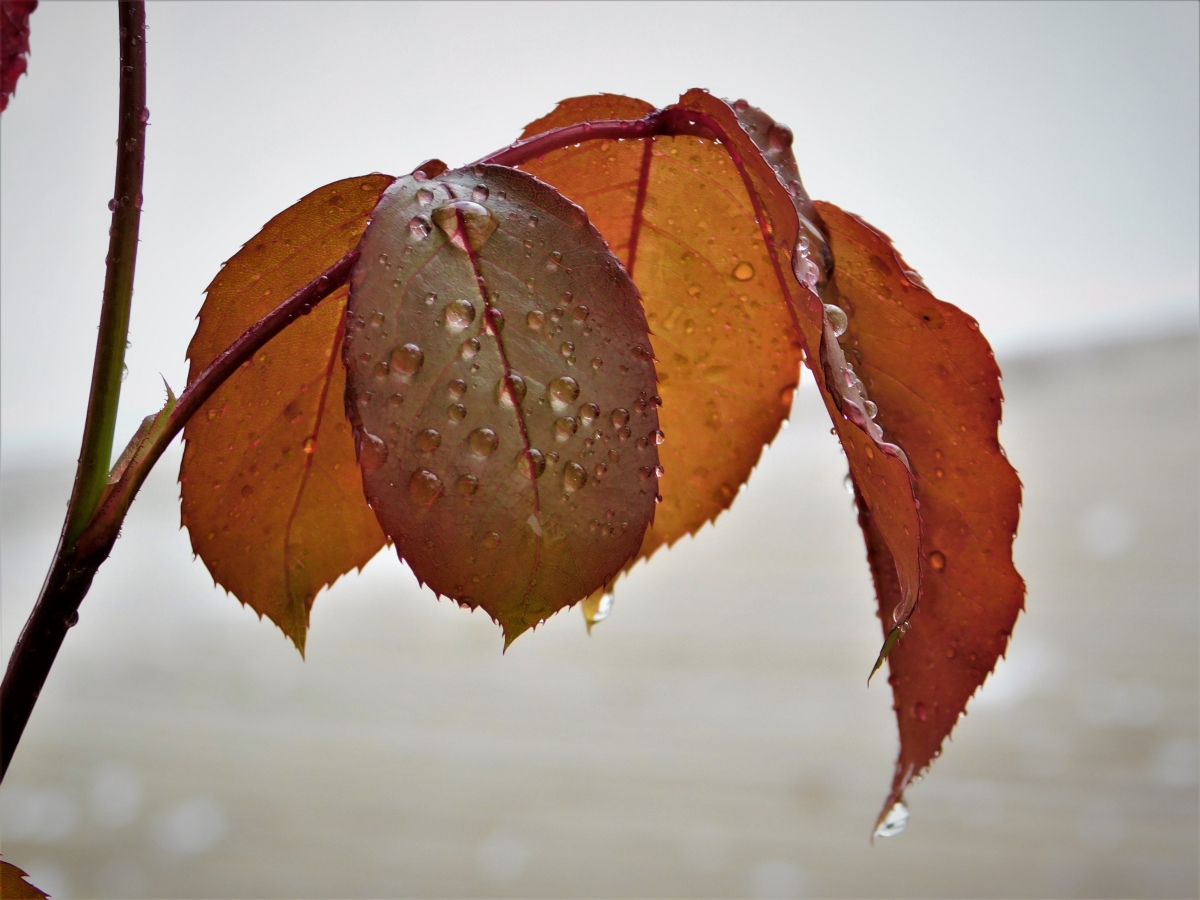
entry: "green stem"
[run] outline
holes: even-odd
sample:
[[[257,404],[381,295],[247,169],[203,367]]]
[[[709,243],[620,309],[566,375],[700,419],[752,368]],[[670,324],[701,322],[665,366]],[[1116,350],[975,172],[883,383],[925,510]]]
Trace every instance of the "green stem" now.
[[[109,473],[127,341],[141,213],[147,112],[146,101],[145,12],[143,0],[123,0],[118,5],[120,29],[120,84],[118,149],[109,246],[101,314],[88,408],[77,472],[63,536],[63,544],[69,548],[86,526],[101,498]]]

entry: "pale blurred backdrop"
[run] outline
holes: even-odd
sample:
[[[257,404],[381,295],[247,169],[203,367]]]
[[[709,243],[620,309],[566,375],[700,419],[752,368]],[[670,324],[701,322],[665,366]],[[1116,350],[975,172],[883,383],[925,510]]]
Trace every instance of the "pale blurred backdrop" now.
[[[564,612],[508,650],[490,621],[436,600],[386,553],[317,599],[305,663],[274,627],[216,588],[178,529],[177,448],[155,470],[69,636],[0,793],[0,849],[55,897],[804,897],[1197,897],[1198,887],[1198,422],[1200,6],[1193,4],[457,4],[149,3],[150,121],[141,251],[118,443],[187,376],[183,355],[207,281],[267,219],[321,183],[371,171],[406,172],[431,155],[462,165],[506,143],[563,97],[607,90],[665,104],[693,85],[752,101],[792,127],[806,187],[885,229],[938,295],[975,315],[998,351],[1007,399],[1002,439],[1027,488],[1016,556],[1030,593],[1010,651],[928,777],[909,792],[912,821],[902,836],[869,844],[870,827],[890,779],[896,737],[887,682],[863,683],[880,639],[862,544],[842,480],[846,468],[811,385],[799,390],[792,419],[728,514],[621,583],[612,615],[588,637],[578,611]],[[115,4],[44,2],[33,16],[30,66],[0,124],[0,619],[7,658],[47,568],[71,483],[91,367],[112,188],[117,62]]]

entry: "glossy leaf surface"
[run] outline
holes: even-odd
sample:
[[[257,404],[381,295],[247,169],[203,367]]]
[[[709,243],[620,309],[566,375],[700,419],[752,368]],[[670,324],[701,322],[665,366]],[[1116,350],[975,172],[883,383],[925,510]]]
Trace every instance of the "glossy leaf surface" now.
[[[997,440],[1002,398],[995,359],[975,320],[956,307],[935,298],[879,231],[829,203],[816,205],[828,231],[835,266],[825,297],[846,311],[849,324],[839,343],[861,362],[858,367],[890,436],[904,447],[915,474],[921,522],[922,593],[906,634],[887,657],[902,742],[893,785],[881,817],[902,797],[906,785],[935,758],[968,701],[1003,653],[1024,599],[1024,584],[1013,566],[1011,550],[1018,519],[1022,487]],[[886,633],[891,629],[891,611],[901,600],[892,558],[883,548],[876,513],[860,502],[860,515]]]
[[[669,439],[661,451],[663,502],[641,549],[642,558],[696,530],[726,509],[787,415],[798,380],[801,352],[794,317],[776,274],[748,187],[727,150],[710,137],[658,135],[634,140],[597,139],[559,150],[521,166],[583,206],[638,285],[645,305],[658,372],[662,427]],[[640,118],[654,109],[642,101],[609,94],[565,100],[554,112],[526,128],[523,139],[552,128],[590,121]]]
[[[183,523],[188,527],[195,552],[202,558],[216,581],[257,612],[270,618],[303,650],[309,613],[316,592],[353,568],[363,566],[386,541],[363,496],[350,429],[344,411],[344,372],[341,362],[342,324],[347,295],[344,288],[275,337],[221,387],[187,424],[181,474]],[[209,287],[189,351],[192,378],[252,324],[355,247],[379,198],[393,178],[381,174],[339,181],[313,192],[274,218],[228,262]]]
[[[610,580],[636,552],[654,512],[660,435],[646,322],[636,289],[580,208],[522,171],[496,166],[478,166],[431,178],[401,178],[384,194],[363,240],[361,257],[352,279],[345,356],[349,377],[347,407],[354,424],[366,494],[399,553],[423,582],[465,606],[481,606],[504,627],[507,641]]]

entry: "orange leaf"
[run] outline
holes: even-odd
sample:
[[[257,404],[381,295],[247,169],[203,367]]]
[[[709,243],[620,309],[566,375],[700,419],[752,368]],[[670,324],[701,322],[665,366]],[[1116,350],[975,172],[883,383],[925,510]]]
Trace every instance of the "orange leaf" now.
[[[638,292],[582,211],[548,186],[513,168],[482,165],[438,176],[401,178],[386,191],[370,222],[352,280],[345,357],[349,373],[348,408],[353,418],[366,494],[399,553],[422,581],[465,606],[480,606],[502,625],[507,642],[563,607],[575,603],[614,577],[636,552],[655,510],[659,438],[654,369]]]
[[[629,272],[641,292],[657,362],[662,428],[668,439],[660,453],[665,471],[660,487],[664,499],[638,556],[643,559],[717,517],[730,503],[786,417],[798,381],[801,353],[794,318],[776,274],[745,181],[726,149],[709,137],[660,135],[636,140],[596,139],[549,153],[521,166],[583,206]],[[602,119],[641,118],[653,109],[648,103],[611,94],[565,100],[549,115],[525,128],[523,139],[548,129]]]
[[[4,900],[46,900],[47,894],[25,880],[29,876],[22,869],[0,859],[0,897]]]
[[[309,613],[316,593],[352,568],[363,566],[386,541],[364,499],[343,399],[345,375],[340,359],[346,292],[344,287],[274,338],[220,388],[185,427],[185,452],[181,471],[183,524],[188,527],[195,552],[203,559],[216,581],[261,615],[270,617],[303,652]],[[371,211],[393,177],[373,174],[324,186],[274,218],[226,264],[210,285],[189,352],[192,379],[249,326],[358,245]]]
[[[893,784],[879,822],[902,797],[906,786],[933,761],[968,701],[1004,651],[1024,597],[1024,584],[1012,564],[1011,548],[1018,521],[1021,485],[997,440],[1002,398],[995,359],[976,322],[956,307],[935,298],[879,231],[831,204],[819,203],[835,263],[825,298],[846,311],[849,325],[839,341],[861,363],[857,366],[889,435],[904,447],[915,474],[921,524],[922,593],[908,632],[887,657],[902,742]],[[892,626],[891,609],[901,602],[891,555],[883,551],[876,511],[860,503],[860,522],[865,534],[886,636]]]

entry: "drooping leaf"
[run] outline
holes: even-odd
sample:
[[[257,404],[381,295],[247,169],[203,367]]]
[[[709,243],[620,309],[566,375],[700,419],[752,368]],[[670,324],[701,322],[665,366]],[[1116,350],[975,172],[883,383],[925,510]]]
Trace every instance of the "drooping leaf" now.
[[[915,474],[921,522],[922,591],[907,633],[888,656],[901,742],[892,788],[879,820],[903,797],[906,786],[932,762],[971,697],[1003,653],[1024,599],[1024,583],[1013,566],[1011,550],[1019,513],[1021,485],[997,440],[1002,398],[994,355],[974,320],[953,305],[937,300],[897,253],[886,236],[830,203],[816,204],[829,236],[835,265],[825,298],[847,312],[848,326],[839,343],[860,362],[858,368],[890,436],[904,447]],[[891,555],[884,550],[876,512],[860,502],[860,515],[886,633],[892,628],[890,612],[901,600]]]
[[[664,500],[638,554],[643,559],[716,518],[730,503],[788,414],[799,376],[801,350],[794,318],[775,272],[750,192],[727,149],[710,138],[688,135],[660,135],[634,140],[595,139],[555,151],[521,166],[584,207],[641,291],[651,332],[662,402],[660,418],[667,441],[660,453],[665,471],[660,487]],[[604,94],[565,100],[551,114],[526,127],[523,140],[551,128],[607,119],[639,119],[654,109],[644,101]],[[590,601],[599,605],[603,591]]]
[[[345,287],[275,337],[219,389],[187,425],[181,474],[183,523],[189,530],[194,550],[204,561],[216,581],[261,615],[269,616],[303,652],[309,612],[316,593],[351,569],[365,565],[386,540],[364,498],[343,401],[345,374],[340,360],[346,293]],[[189,353],[192,379],[249,326],[358,245],[371,211],[393,177],[373,174],[327,184],[274,218],[226,264],[209,287]]]
[[[539,181],[510,167],[480,166],[431,178],[401,178],[384,194],[363,239],[361,257],[352,279],[345,352],[348,375],[347,408],[355,426],[365,491],[398,552],[422,581],[465,606],[480,606],[502,625],[507,641],[610,580],[638,549],[655,509],[659,438],[654,369],[638,292],[581,209]]]
[[[27,56],[30,50],[29,41],[30,34],[29,17],[38,5],[37,0],[0,0],[0,113],[6,109],[11,95],[15,92],[17,81],[27,70]]]
[[[28,877],[26,872],[6,861],[0,859],[0,897],[4,900],[46,900],[50,896],[24,879]]]

